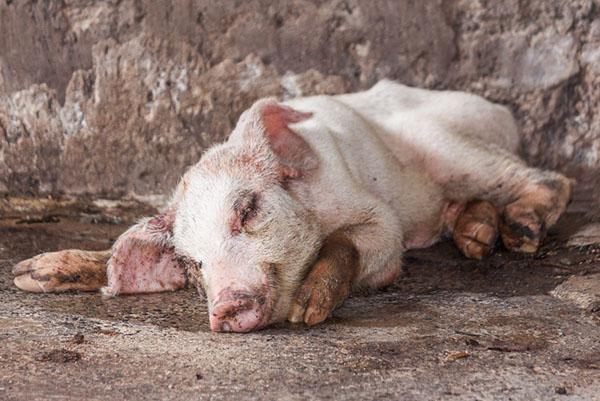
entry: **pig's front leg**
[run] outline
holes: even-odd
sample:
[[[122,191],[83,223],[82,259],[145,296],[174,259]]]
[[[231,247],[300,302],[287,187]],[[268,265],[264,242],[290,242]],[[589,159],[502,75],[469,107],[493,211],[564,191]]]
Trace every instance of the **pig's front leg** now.
[[[347,298],[359,266],[359,260],[358,253],[353,243],[343,231],[336,231],[326,239],[316,262],[310,271],[306,279],[297,292],[288,319],[292,322],[303,322],[310,326],[317,324],[325,320],[335,308],[339,307]]]
[[[342,227],[327,239],[316,263],[297,294],[295,304],[289,316],[289,320],[295,322],[303,321],[311,326],[326,319],[329,314],[347,298],[350,290],[376,289],[390,284],[401,274],[401,259],[403,250],[400,220],[389,206],[375,198],[360,192],[353,199],[356,203],[348,206],[348,220],[342,223]]]

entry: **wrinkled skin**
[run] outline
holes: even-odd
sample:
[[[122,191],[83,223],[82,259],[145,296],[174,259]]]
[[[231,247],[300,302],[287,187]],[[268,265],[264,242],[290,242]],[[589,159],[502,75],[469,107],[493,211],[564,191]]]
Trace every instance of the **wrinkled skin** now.
[[[405,249],[429,246],[448,234],[467,258],[481,259],[492,252],[499,237],[508,250],[535,253],[546,233],[565,209],[571,193],[571,181],[558,173],[528,167],[516,154],[519,140],[515,124],[507,109],[466,93],[426,91],[383,80],[367,92],[329,97],[298,98],[281,104],[273,99],[261,99],[243,114],[227,142],[213,147],[183,176],[165,212],[136,224],[119,238],[111,250],[100,254],[71,250],[41,255],[18,264],[14,269],[16,286],[28,291],[96,290],[101,287],[106,295],[177,290],[190,280],[206,293],[212,331],[249,332],[286,319],[311,325],[322,322],[356,289],[377,289],[393,282],[400,275],[402,254]]]

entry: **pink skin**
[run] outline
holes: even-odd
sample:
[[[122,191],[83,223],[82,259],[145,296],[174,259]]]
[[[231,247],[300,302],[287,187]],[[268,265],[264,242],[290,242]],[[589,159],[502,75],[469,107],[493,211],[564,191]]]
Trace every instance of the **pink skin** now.
[[[168,291],[176,290],[185,286],[186,282],[185,272],[178,267],[173,249],[160,250],[150,245],[128,247],[112,257],[109,284],[112,290],[120,294],[144,293]],[[138,268],[132,269],[127,265],[135,260]]]
[[[174,231],[175,244],[180,252],[203,262],[198,278],[208,298],[210,325],[212,331],[243,332],[254,330],[286,318],[294,286],[318,249],[321,238],[319,228],[300,204],[287,191],[288,186],[306,177],[317,168],[318,160],[307,143],[289,128],[288,124],[309,118],[310,114],[296,111],[267,100],[256,105],[242,116],[227,145],[220,145],[206,152],[201,162],[188,173],[189,183],[178,208]]]
[[[170,243],[171,230],[173,214],[168,212],[136,224],[120,237],[113,246],[112,253],[107,269],[108,285],[103,288],[103,294],[109,295],[173,291],[185,287],[187,280],[183,263],[177,256],[173,247]]]
[[[219,293],[217,299],[213,302],[209,312],[210,326],[211,330],[217,332],[248,332],[265,326],[269,315],[267,299],[272,299],[272,297],[257,295],[244,291],[237,291],[227,288]],[[259,294],[265,290],[260,291],[254,291],[254,294]]]
[[[210,327],[213,332],[247,332],[261,328],[268,324],[276,299],[276,291],[270,284],[269,276],[267,272],[249,268],[238,270],[241,274],[231,273],[236,270],[225,267],[218,268],[220,273],[217,277],[213,277],[208,286],[206,286],[208,299]],[[261,283],[254,286],[250,283]],[[212,298],[211,293],[217,295]]]
[[[439,219],[433,222],[429,225],[425,225],[413,233],[411,239],[405,243],[406,249],[415,249],[428,247],[436,243],[444,232],[452,232],[458,217],[463,211],[465,208],[465,202],[446,202],[441,209]]]

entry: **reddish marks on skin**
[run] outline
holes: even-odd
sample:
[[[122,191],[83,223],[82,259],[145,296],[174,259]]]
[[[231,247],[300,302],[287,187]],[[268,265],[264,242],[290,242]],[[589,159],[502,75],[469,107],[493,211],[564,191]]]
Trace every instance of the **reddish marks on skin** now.
[[[250,171],[249,174],[267,171],[269,166],[264,160],[259,159],[256,155],[249,153],[243,153],[236,156],[232,161],[232,166],[237,168],[242,167]]]
[[[109,262],[110,272],[107,292],[113,294],[124,293],[155,292],[182,288],[188,283],[184,268],[175,254],[173,247],[168,245],[168,239],[171,234],[175,213],[175,208],[171,208],[164,213],[153,217],[145,223],[134,227],[120,237],[114,246],[111,258]]]
[[[244,277],[227,275],[232,269],[225,265],[215,265],[211,267],[225,273],[219,277],[220,281],[213,281],[210,286],[208,294],[211,331],[227,331],[242,332],[259,329],[272,322],[274,310],[278,299],[277,289],[274,282],[276,280],[275,265],[265,262],[256,267],[262,272],[260,281],[247,282]]]
[[[117,288],[119,293],[155,292],[182,288],[186,283],[185,273],[175,260],[174,252],[172,248],[161,249],[160,247],[150,244],[133,243],[126,247],[122,247],[113,255],[112,266],[112,281],[111,285]]]
[[[210,314],[210,326],[212,331],[224,331],[245,332],[258,329],[262,327],[267,323],[272,311],[269,307],[267,288],[256,288],[249,291],[226,288],[219,292],[212,305]]]
[[[175,210],[169,210],[164,214],[158,215],[149,220],[147,224],[149,228],[155,231],[166,232],[171,232],[173,228],[174,219],[175,215]]]
[[[279,167],[279,171],[278,172],[280,177],[282,177],[285,179],[294,179],[301,178],[303,174],[300,170],[292,168],[288,166],[283,165]]]
[[[238,235],[241,233],[242,227],[241,221],[238,214],[234,213],[229,219],[229,225],[230,231],[232,235]]]
[[[261,114],[263,123],[267,131],[274,132],[284,129],[289,130],[287,126],[292,123],[297,123],[312,117],[313,113],[307,112],[302,112],[277,103],[265,105],[261,110]]]

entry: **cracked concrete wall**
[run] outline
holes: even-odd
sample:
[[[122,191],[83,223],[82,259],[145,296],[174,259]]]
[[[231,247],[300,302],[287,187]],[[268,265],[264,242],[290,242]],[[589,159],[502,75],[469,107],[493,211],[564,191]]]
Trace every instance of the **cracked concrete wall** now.
[[[560,169],[575,177],[600,170],[600,0],[431,0],[419,2],[401,0],[243,1],[178,0],[170,2],[143,0],[69,0],[46,2],[27,0],[0,0],[0,193],[19,196],[66,195],[76,196],[133,197],[150,200],[169,192],[186,166],[195,162],[208,145],[226,138],[240,113],[259,97],[341,92],[365,88],[384,77],[427,88],[468,90],[511,107],[519,122],[523,137],[523,155],[531,164]]]

